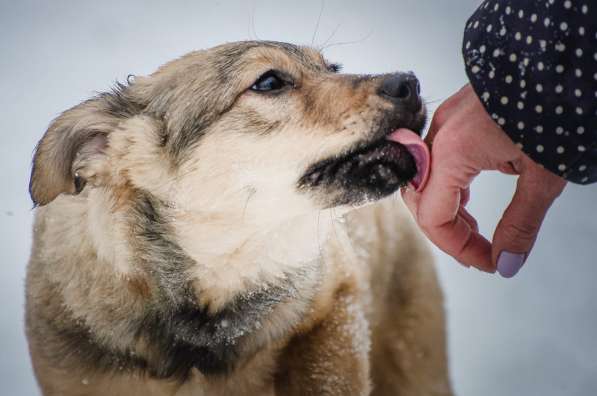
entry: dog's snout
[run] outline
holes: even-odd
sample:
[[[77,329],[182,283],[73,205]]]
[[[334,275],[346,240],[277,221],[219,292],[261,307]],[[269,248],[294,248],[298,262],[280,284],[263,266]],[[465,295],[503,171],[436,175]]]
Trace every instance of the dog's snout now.
[[[420,84],[417,78],[411,73],[395,73],[385,77],[381,84],[380,95],[385,98],[388,99],[397,104],[406,106],[410,110],[414,112],[419,111],[422,105],[420,94]]]

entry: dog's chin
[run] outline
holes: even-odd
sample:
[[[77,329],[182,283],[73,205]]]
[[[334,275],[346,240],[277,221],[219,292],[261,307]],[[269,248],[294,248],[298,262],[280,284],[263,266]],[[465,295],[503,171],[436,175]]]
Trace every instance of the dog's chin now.
[[[392,194],[413,179],[417,173],[417,167],[415,159],[403,145],[387,139],[386,133],[380,138],[366,144],[359,144],[346,154],[321,161],[310,167],[299,181],[300,190],[306,190],[318,197],[318,201],[326,208],[345,205],[359,205],[380,199]]]

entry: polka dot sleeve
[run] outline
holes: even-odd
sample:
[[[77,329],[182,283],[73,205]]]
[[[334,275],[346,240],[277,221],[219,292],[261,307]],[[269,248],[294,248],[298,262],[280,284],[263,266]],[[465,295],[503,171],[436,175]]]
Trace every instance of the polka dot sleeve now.
[[[547,169],[575,183],[586,184],[597,181],[597,2],[588,0],[486,0],[467,22],[464,38],[463,50],[467,74],[474,89],[490,115],[522,150]]]

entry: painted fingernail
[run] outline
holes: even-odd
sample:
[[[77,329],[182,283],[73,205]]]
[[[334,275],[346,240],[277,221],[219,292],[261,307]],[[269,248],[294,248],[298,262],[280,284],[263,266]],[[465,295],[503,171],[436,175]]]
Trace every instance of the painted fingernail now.
[[[506,251],[502,251],[498,256],[497,265],[497,270],[502,277],[507,278],[511,278],[515,276],[523,266],[526,259],[526,254],[519,254]]]

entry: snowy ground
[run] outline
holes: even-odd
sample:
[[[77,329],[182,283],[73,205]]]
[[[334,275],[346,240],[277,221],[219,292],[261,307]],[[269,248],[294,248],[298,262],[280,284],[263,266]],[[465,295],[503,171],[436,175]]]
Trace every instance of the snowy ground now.
[[[139,1],[63,2],[0,1],[0,99],[2,144],[0,148],[0,231],[2,268],[0,274],[0,381],[3,395],[37,395],[28,359],[22,325],[23,309],[23,278],[30,245],[31,204],[26,193],[32,149],[53,116],[100,90],[107,89],[116,79],[124,80],[128,74],[147,74],[166,61],[193,49],[208,47],[226,41],[255,38],[311,43],[321,1],[204,1],[143,2]],[[505,280],[463,268],[438,252],[438,262],[447,300],[453,383],[459,395],[553,395],[582,396],[597,394],[597,303],[597,246],[595,242],[597,233],[597,187],[580,188],[572,185],[552,209],[531,259],[516,280]],[[322,44],[337,30],[328,43],[351,42],[324,50],[329,59],[344,63],[346,72],[373,73],[397,69],[417,71],[428,100],[443,99],[466,82],[459,52],[464,21],[475,7],[475,0],[405,0],[354,2],[327,0],[314,44]],[[472,212],[479,217],[481,228],[489,235],[514,186],[511,178],[487,174],[473,186]]]

